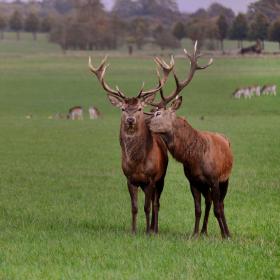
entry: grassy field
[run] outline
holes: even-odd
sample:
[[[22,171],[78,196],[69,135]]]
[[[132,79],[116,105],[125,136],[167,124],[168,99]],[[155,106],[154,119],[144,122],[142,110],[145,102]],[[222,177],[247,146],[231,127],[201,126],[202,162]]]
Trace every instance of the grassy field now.
[[[280,89],[280,65],[277,58],[224,58],[216,59],[213,66],[206,71],[197,74],[192,83],[184,93],[184,103],[179,114],[187,117],[195,128],[222,132],[231,138],[235,162],[225,206],[229,226],[233,236],[230,241],[222,241],[212,210],[209,222],[209,237],[196,240],[190,238],[194,222],[193,200],[181,165],[170,158],[165,187],[161,201],[159,236],[146,237],[142,192],[139,199],[138,232],[136,236],[130,236],[130,202],[125,179],[120,168],[120,149],[118,141],[120,111],[111,106],[101,88],[87,69],[87,53],[62,55],[57,47],[44,44],[30,51],[24,42],[15,46],[14,42],[7,40],[4,46],[0,44],[0,125],[1,129],[0,146],[0,269],[0,279],[280,279],[280,269],[280,95],[255,98],[248,100],[233,100],[230,93],[237,87],[254,84],[276,83]],[[131,95],[138,91],[144,79],[149,87],[154,84],[154,65],[150,58],[116,58],[111,59],[108,80],[112,85],[118,84],[124,91]],[[51,120],[47,117],[58,112],[66,113],[71,106],[81,105],[86,108],[93,104],[99,107],[104,117],[97,121],[91,121],[86,117],[84,121]],[[186,64],[184,60],[177,59],[177,71],[181,77],[185,72]],[[174,85],[170,82],[167,86],[167,92]],[[95,62],[101,59],[92,53]],[[25,119],[31,113],[33,119]]]

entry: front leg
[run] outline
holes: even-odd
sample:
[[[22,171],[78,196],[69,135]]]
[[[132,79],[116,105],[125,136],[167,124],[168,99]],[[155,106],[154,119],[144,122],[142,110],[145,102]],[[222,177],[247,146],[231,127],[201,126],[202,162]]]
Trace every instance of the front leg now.
[[[151,202],[154,190],[154,184],[150,183],[149,186],[148,184],[144,190],[145,194],[145,200],[144,209],[146,217],[146,234],[150,234],[150,218]]]
[[[131,202],[132,221],[132,234],[136,234],[136,224],[138,209],[138,190],[137,186],[136,186],[132,184],[128,181],[127,180],[128,189],[130,194]]]
[[[191,191],[193,196],[195,209],[195,224],[194,228],[193,237],[198,237],[199,228],[199,224],[201,216],[201,194],[199,190],[193,185],[191,183]]]

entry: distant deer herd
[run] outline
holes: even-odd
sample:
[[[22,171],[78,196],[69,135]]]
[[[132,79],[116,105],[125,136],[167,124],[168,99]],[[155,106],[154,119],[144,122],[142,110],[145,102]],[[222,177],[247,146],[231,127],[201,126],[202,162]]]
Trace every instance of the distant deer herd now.
[[[82,106],[73,106],[75,107],[71,107],[66,115],[62,113],[56,113],[53,115],[51,115],[47,118],[57,120],[63,119],[74,120],[83,120],[84,118],[84,111]],[[94,106],[90,106],[88,110],[90,120],[94,120],[99,118],[101,117],[101,113],[99,110],[99,109]],[[30,114],[26,116],[27,119],[31,119],[32,118],[32,114],[30,118]]]
[[[197,61],[201,55],[197,52],[197,41],[191,55],[184,49],[186,57],[190,62],[190,72],[181,82],[175,72],[175,65],[173,56],[169,64],[158,58],[154,58],[158,68],[162,70],[163,78],[157,70],[158,80],[158,85],[152,89],[144,91],[144,85],[136,97],[128,97],[117,87],[113,90],[105,80],[105,74],[108,66],[105,58],[98,67],[94,68],[89,58],[89,69],[95,75],[105,91],[111,104],[121,110],[120,143],[122,154],[122,169],[127,181],[127,185],[131,200],[132,226],[132,233],[136,233],[136,221],[138,210],[137,196],[139,187],[143,190],[145,197],[144,209],[146,218],[146,233],[158,233],[158,216],[160,205],[160,198],[164,185],[164,181],[168,163],[168,150],[177,161],[182,163],[185,175],[189,182],[194,201],[195,215],[195,222],[193,236],[197,237],[199,233],[199,225],[201,214],[201,193],[205,199],[205,214],[201,234],[207,234],[207,228],[209,212],[213,201],[215,215],[223,238],[230,238],[230,233],[224,211],[224,199],[228,189],[228,185],[233,163],[233,157],[230,143],[228,138],[222,134],[196,130],[190,125],[186,119],[176,116],[176,110],[181,106],[182,100],[181,91],[188,86],[197,70],[207,69],[212,63],[212,59],[204,66],[199,66]],[[163,93],[163,88],[169,76],[172,72],[175,82],[175,88],[167,97]],[[150,112],[144,112],[144,107],[148,105],[153,107]],[[161,100],[155,103],[155,98],[159,91]],[[150,210],[152,210],[152,215],[150,220]]]
[[[265,95],[269,95],[276,96],[277,92],[276,93],[277,88],[276,85],[266,85],[262,86],[252,86],[244,87],[236,89],[233,93],[233,97],[238,99],[242,98],[242,97],[246,99],[255,96],[260,97],[258,96]]]

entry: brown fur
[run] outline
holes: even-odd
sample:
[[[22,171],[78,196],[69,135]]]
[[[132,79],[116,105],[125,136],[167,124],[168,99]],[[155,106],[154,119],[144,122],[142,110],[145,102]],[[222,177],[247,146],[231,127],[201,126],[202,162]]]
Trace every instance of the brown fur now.
[[[233,156],[230,147],[230,143],[228,139],[221,134],[216,133],[199,131],[193,128],[184,118],[176,117],[174,111],[162,109],[162,116],[157,117],[157,112],[151,121],[150,127],[152,131],[156,132],[160,135],[167,145],[168,149],[175,159],[183,164],[185,174],[190,183],[195,205],[195,214],[196,220],[195,224],[194,235],[198,234],[201,211],[200,199],[202,193],[205,198],[206,205],[204,221],[202,233],[207,234],[207,229],[208,217],[212,199],[214,203],[214,212],[221,229],[221,233],[223,237],[229,237],[230,235],[224,214],[224,205],[223,201],[227,191],[229,177],[231,172],[233,161]]]

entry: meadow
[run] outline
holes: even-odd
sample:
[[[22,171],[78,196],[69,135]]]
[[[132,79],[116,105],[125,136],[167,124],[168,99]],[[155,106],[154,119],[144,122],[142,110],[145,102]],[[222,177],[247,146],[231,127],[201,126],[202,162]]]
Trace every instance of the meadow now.
[[[139,196],[138,231],[136,236],[130,235],[130,202],[125,179],[120,166],[120,149],[118,139],[120,119],[120,112],[111,106],[100,86],[87,69],[88,54],[92,55],[94,64],[98,64],[104,53],[86,52],[62,54],[58,47],[48,44],[43,37],[36,44],[28,39],[18,42],[8,39],[0,44],[0,125],[1,129],[0,146],[0,279],[280,279],[280,91],[276,97],[264,96],[248,99],[235,100],[230,95],[236,87],[256,84],[275,83],[280,88],[280,70],[279,57],[214,58],[214,65],[205,71],[197,73],[191,84],[183,93],[184,102],[178,114],[186,117],[195,128],[225,133],[231,140],[235,160],[228,193],[225,202],[225,210],[232,236],[231,240],[222,241],[216,220],[211,209],[208,237],[195,240],[191,238],[194,222],[193,199],[181,165],[170,158],[165,188],[162,194],[158,236],[146,236],[142,191]],[[144,79],[150,88],[155,82],[155,68],[151,57],[123,57],[112,53],[107,78],[111,85],[117,85],[130,96],[137,93]],[[97,106],[103,114],[101,119],[91,122],[86,115],[84,121],[53,120],[47,117],[58,112],[65,113],[73,105],[82,105],[85,109],[92,105]],[[183,77],[188,65],[184,59],[176,58],[178,76]],[[166,87],[167,93],[174,86],[171,80]],[[32,113],[32,119],[25,118]]]

